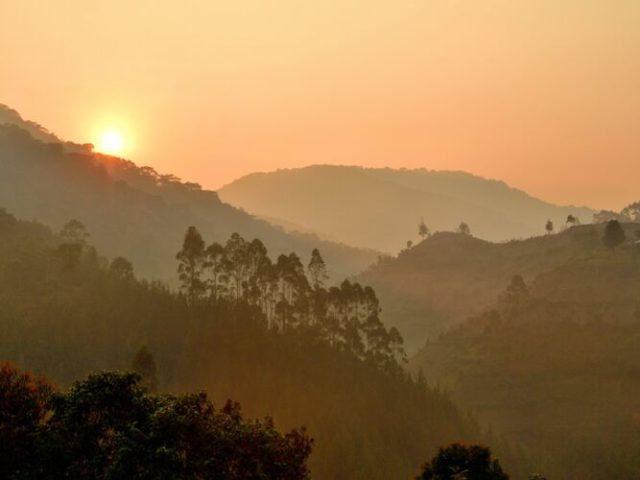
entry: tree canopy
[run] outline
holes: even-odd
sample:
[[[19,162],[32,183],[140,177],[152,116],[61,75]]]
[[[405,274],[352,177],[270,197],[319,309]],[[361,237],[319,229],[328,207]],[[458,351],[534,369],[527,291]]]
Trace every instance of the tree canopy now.
[[[509,476],[503,471],[497,459],[492,459],[489,448],[477,445],[468,446],[456,443],[440,449],[436,456],[424,466],[424,472],[415,480],[509,480]]]
[[[83,478],[120,479],[196,478],[203,479],[238,480],[268,478],[287,480],[302,480],[310,478],[306,463],[311,451],[312,441],[303,429],[282,434],[275,430],[272,420],[248,421],[243,418],[238,404],[229,402],[221,409],[216,409],[204,393],[181,395],[150,395],[142,386],[138,374],[107,372],[90,375],[87,379],[77,382],[66,392],[57,391],[44,381],[19,372],[12,365],[4,364],[0,368],[0,453],[4,457],[0,467],[4,478],[29,479]]]

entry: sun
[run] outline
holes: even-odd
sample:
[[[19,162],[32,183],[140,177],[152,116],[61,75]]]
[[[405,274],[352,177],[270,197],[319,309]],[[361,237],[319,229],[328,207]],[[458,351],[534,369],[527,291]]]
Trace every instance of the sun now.
[[[110,130],[104,132],[101,137],[100,142],[100,150],[105,153],[112,154],[118,154],[122,152],[124,144],[123,137],[120,132],[114,130]]]

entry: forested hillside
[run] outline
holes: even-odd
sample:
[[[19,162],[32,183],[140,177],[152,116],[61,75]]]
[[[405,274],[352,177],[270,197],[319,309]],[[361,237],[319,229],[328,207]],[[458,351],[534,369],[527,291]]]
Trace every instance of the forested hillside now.
[[[412,361],[413,368],[450,391],[454,399],[477,413],[482,420],[510,439],[529,448],[532,455],[549,478],[574,478],[600,480],[636,478],[640,465],[637,452],[640,447],[640,424],[637,411],[637,400],[640,390],[640,247],[637,242],[625,242],[621,229],[608,227],[584,227],[564,234],[565,239],[572,238],[576,255],[554,268],[547,262],[548,269],[528,282],[515,275],[486,311],[449,330],[425,345]],[[618,232],[615,237],[600,236],[603,230]],[[637,225],[629,224],[626,229],[629,233],[637,231]]]
[[[387,253],[396,253],[410,240],[418,240],[418,224],[421,217],[431,232],[456,230],[461,222],[467,223],[475,236],[486,240],[501,241],[528,237],[544,232],[545,223],[549,218],[558,225],[562,225],[569,214],[584,222],[592,220],[593,211],[587,208],[554,205],[533,197],[502,182],[486,179],[463,172],[393,169],[378,169],[347,166],[316,165],[305,168],[277,170],[273,172],[249,174],[219,189],[221,199],[255,214],[297,224],[355,246],[374,248]]]
[[[182,182],[174,176],[161,174],[148,167],[139,167],[129,161],[93,153],[90,146],[62,142],[38,125],[21,119],[16,112],[0,105],[0,204],[22,218],[35,219],[58,230],[70,218],[77,218],[92,231],[94,244],[104,253],[111,256],[125,256],[135,262],[140,274],[148,278],[172,280],[172,271],[164,260],[172,255],[183,231],[190,225],[197,225],[208,236],[221,240],[236,232],[252,237],[259,237],[276,254],[290,251],[309,252],[317,245],[322,248],[332,277],[339,278],[359,272],[375,261],[378,253],[320,240],[313,235],[287,232],[220,201],[215,192],[202,189],[198,184]]]
[[[398,328],[406,340],[407,350],[412,354],[428,338],[434,338],[448,327],[490,308],[514,275],[519,274],[528,282],[553,270],[557,280],[557,288],[550,292],[546,282],[539,282],[533,288],[540,291],[540,295],[552,295],[558,299],[578,296],[584,301],[591,301],[595,306],[603,294],[611,301],[631,303],[637,299],[635,285],[625,272],[633,272],[635,267],[626,264],[627,257],[619,257],[603,244],[605,224],[574,226],[557,234],[543,235],[525,240],[502,243],[492,243],[459,233],[438,233],[402,252],[395,258],[387,258],[357,277],[363,282],[372,285],[378,293],[388,322]],[[631,252],[640,224],[628,223],[623,225],[626,233],[626,243],[617,249],[623,252]],[[575,273],[576,269],[583,269],[582,274]],[[631,318],[628,310],[623,318]]]
[[[340,287],[322,287],[323,271],[319,257],[301,272],[299,259],[292,253],[272,261],[258,240],[249,242],[236,234],[223,244],[203,240],[192,228],[166,261],[175,272],[180,267],[181,294],[174,294],[161,284],[136,281],[132,266],[125,258],[105,259],[90,245],[90,235],[78,221],[69,222],[59,235],[37,223],[19,221],[4,211],[0,215],[0,345],[0,356],[34,372],[48,375],[63,387],[95,370],[128,368],[143,344],[154,357],[160,390],[178,392],[206,389],[217,405],[229,398],[239,401],[249,417],[273,416],[279,430],[306,426],[315,443],[310,463],[313,479],[372,479],[409,478],[417,473],[423,461],[434,454],[438,446],[449,442],[483,440],[492,445],[510,472],[526,471],[524,458],[506,448],[499,440],[483,434],[474,421],[455,407],[446,395],[420,382],[410,380],[400,367],[403,359],[398,337],[380,323],[375,291],[346,282]]]

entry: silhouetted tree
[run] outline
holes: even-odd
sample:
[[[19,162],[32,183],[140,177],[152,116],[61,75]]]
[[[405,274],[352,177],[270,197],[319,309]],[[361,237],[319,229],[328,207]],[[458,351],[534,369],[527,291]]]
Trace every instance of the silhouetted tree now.
[[[459,233],[463,234],[464,235],[470,235],[471,233],[471,231],[469,225],[465,222],[461,222],[458,228]]]
[[[624,217],[629,221],[634,222],[640,222],[640,201],[632,203],[624,208],[620,213]]]
[[[7,474],[2,478],[107,478],[116,479],[135,478],[148,479],[189,478],[237,480],[265,478],[288,480],[304,480],[310,478],[306,462],[311,452],[312,442],[304,430],[294,430],[284,435],[276,431],[270,419],[249,422],[243,419],[238,404],[229,402],[222,410],[216,410],[204,393],[181,396],[150,396],[141,385],[139,375],[108,372],[90,375],[87,379],[73,384],[69,391],[40,399],[39,386],[32,380],[10,371],[7,380],[0,391],[0,419],[7,418],[9,422],[0,422],[0,453],[8,452],[7,446],[15,450],[14,457],[0,466]],[[26,449],[22,452],[20,444],[6,445],[5,440],[27,438]],[[7,424],[22,426],[16,433],[4,428]],[[25,453],[30,454],[27,462],[22,461]],[[0,370],[0,382],[5,371]]]
[[[233,293],[235,300],[238,301],[243,295],[244,290],[243,286],[250,269],[249,245],[244,238],[237,233],[233,233],[226,242],[225,247],[225,257],[228,263],[228,276],[230,283],[230,287]]]
[[[79,221],[75,219],[72,219],[64,225],[59,234],[59,235],[65,243],[69,243],[82,245],[86,245],[89,235],[85,226]]]
[[[155,361],[153,356],[146,346],[142,346],[137,352],[134,357],[131,366],[132,371],[141,376],[141,385],[146,388],[149,393],[156,393],[158,389],[157,370]]]
[[[550,219],[548,220],[547,221],[545,227],[547,234],[549,234],[553,233],[554,229],[554,225],[553,223]]]
[[[176,254],[176,258],[179,262],[178,271],[182,289],[187,293],[190,303],[194,304],[196,300],[205,290],[205,284],[202,279],[202,274],[205,267],[205,244],[199,232],[194,226],[190,226],[185,234],[182,250]]]
[[[133,267],[132,263],[123,257],[115,257],[111,262],[109,268],[109,272],[114,276],[120,279],[127,280],[134,280],[134,274]]]
[[[0,478],[6,479],[15,478],[13,474],[17,472],[24,472],[37,456],[38,446],[38,430],[47,417],[48,413],[48,404],[52,391],[52,386],[43,378],[20,372],[10,363],[0,363]]]
[[[85,227],[80,221],[73,219],[65,224],[59,234],[62,241],[58,248],[57,253],[63,264],[68,269],[76,268],[87,249],[87,242],[89,235]]]
[[[500,300],[504,307],[505,313],[510,314],[510,315],[516,313],[521,306],[527,301],[529,294],[528,288],[521,275],[514,275],[511,280],[504,293],[501,295]]]
[[[325,282],[328,278],[327,270],[326,265],[318,249],[314,248],[312,252],[310,261],[307,268],[311,282],[311,285],[315,288],[323,287]]]
[[[418,226],[418,232],[419,236],[423,239],[426,237],[430,236],[430,230],[424,222],[424,221],[423,217],[421,219]]]
[[[602,223],[606,223],[612,220],[616,220],[624,222],[630,220],[622,215],[616,212],[607,210],[602,210],[593,214],[593,223],[599,224]]]
[[[453,444],[447,447],[440,448],[439,452],[429,463],[425,464],[423,473],[415,480],[508,480],[509,476],[503,471],[497,459],[492,460],[489,448],[476,445],[466,446],[459,444]]]
[[[622,244],[626,240],[626,236],[624,231],[620,223],[616,220],[610,220],[607,224],[605,228],[605,232],[603,238],[603,242],[608,248],[613,249]]]
[[[217,301],[220,296],[226,292],[228,277],[227,273],[228,269],[228,261],[224,247],[220,244],[215,242],[206,248],[206,267],[210,273],[210,277],[208,285],[210,290],[210,296],[212,300]]]
[[[572,226],[579,225],[580,223],[579,219],[575,216],[573,214],[569,214],[566,219],[566,220],[565,224],[568,226]]]
[[[413,241],[409,240],[408,240],[406,244],[406,246],[407,250],[411,249],[413,245]]]

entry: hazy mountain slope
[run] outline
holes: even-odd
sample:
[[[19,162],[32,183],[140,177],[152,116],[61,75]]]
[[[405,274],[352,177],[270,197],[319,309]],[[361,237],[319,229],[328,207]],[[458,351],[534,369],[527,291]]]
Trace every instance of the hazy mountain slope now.
[[[0,208],[0,359],[18,363],[21,367],[49,376],[63,387],[94,370],[129,369],[133,355],[145,343],[155,357],[161,390],[174,392],[206,390],[220,407],[229,397],[241,403],[244,412],[255,418],[271,415],[279,428],[305,425],[315,440],[311,462],[313,478],[335,480],[413,478],[423,461],[434,454],[439,445],[454,441],[479,441],[489,444],[509,471],[523,470],[522,458],[511,456],[498,439],[482,434],[475,421],[458,408],[441,391],[410,381],[403,373],[385,373],[344,350],[333,348],[309,333],[292,329],[282,332],[267,328],[265,317],[242,302],[209,304],[191,309],[182,298],[157,285],[140,282],[107,266],[108,262],[88,246],[79,257],[68,257],[61,248],[63,240],[38,223],[19,221]],[[165,263],[175,265],[175,258],[166,258]]]
[[[601,242],[604,225],[587,225],[569,229],[561,233],[498,244],[459,234],[449,233],[436,234],[394,258],[389,258],[374,266],[359,276],[359,280],[372,285],[378,293],[387,321],[400,329],[409,351],[414,351],[429,337],[434,337],[449,326],[481,312],[492,305],[515,274],[520,274],[529,282],[546,272],[555,271],[558,289],[552,293],[556,296],[582,296],[585,301],[598,299],[597,295],[588,295],[589,290],[596,290],[601,280],[603,285],[616,279],[615,275],[605,276],[606,267],[616,260]],[[583,276],[574,275],[561,282],[562,272],[573,264],[584,270]],[[627,299],[636,295],[634,290],[621,285],[618,293]],[[633,238],[638,225],[630,224],[626,226],[628,238]],[[545,288],[543,283],[532,291]]]
[[[110,256],[121,255],[133,260],[142,275],[157,278],[173,278],[173,270],[167,267],[166,259],[173,257],[185,230],[190,225],[196,225],[208,240],[222,240],[235,230],[247,238],[260,237],[273,253],[296,251],[305,262],[313,247],[320,249],[334,279],[360,272],[377,258],[376,252],[360,250],[335,243],[324,242],[311,235],[288,233],[220,201],[215,192],[203,190],[196,184],[183,183],[171,175],[161,175],[149,168],[140,168],[127,161],[92,153],[90,148],[72,144],[47,143],[34,139],[26,129],[25,122],[12,114],[2,118],[16,121],[21,125],[0,125],[0,204],[23,218],[37,219],[57,230],[72,217],[78,219],[88,227],[96,246]]]
[[[278,218],[310,227],[352,245],[367,247],[389,252],[397,252],[409,239],[416,240],[418,220],[422,217],[432,231],[456,229],[461,221],[467,222],[476,237],[496,241],[527,237],[543,232],[547,220],[551,219],[558,227],[564,225],[567,215],[573,214],[585,221],[591,219],[593,211],[587,208],[559,207],[532,197],[501,182],[486,179],[461,172],[442,172],[423,170],[374,169],[345,166],[316,165],[310,167],[251,174],[237,180],[219,190],[222,199],[258,215]]]
[[[473,410],[500,433],[530,448],[548,478],[589,479],[635,479],[640,465],[636,452],[640,446],[640,424],[637,411],[637,400],[640,390],[640,250],[637,245],[615,251],[597,252],[583,258],[576,258],[538,276],[529,287],[529,293],[514,303],[496,302],[488,312],[468,320],[425,345],[412,361],[413,368],[422,370],[430,380],[443,386],[463,405]]]
[[[34,138],[47,143],[64,143],[57,136],[47,130],[47,129],[35,122],[23,119],[17,111],[5,105],[0,104],[0,125],[7,124],[16,125],[29,132]]]

